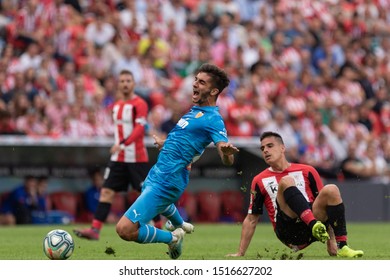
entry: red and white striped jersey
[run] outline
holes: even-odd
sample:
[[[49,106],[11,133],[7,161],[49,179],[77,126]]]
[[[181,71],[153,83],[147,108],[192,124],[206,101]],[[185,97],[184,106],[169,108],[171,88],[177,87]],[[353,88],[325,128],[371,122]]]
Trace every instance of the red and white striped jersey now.
[[[293,47],[289,47],[285,49],[284,49],[282,53],[280,58],[283,63],[284,64],[289,65],[293,65],[302,64],[302,57],[298,50]]]
[[[27,7],[23,7],[23,8],[19,10],[16,19],[16,24],[17,30],[21,31],[34,33],[37,30],[42,26],[42,18],[43,6],[42,4],[38,4],[34,11],[29,11]]]
[[[276,95],[279,88],[279,87],[278,83],[274,80],[268,79],[266,79],[256,83],[255,87],[256,91],[259,95],[259,102],[263,104],[269,104],[271,98],[272,99]]]
[[[145,126],[147,122],[148,105],[141,97],[136,96],[130,100],[122,100],[115,103],[113,107],[113,119],[115,127],[115,144],[124,144],[125,148],[118,153],[111,154],[111,161],[132,163],[141,162],[148,162],[148,154],[144,142],[145,130]]]
[[[292,163],[289,167],[282,172],[276,172],[269,168],[266,169],[253,178],[248,211],[249,214],[263,214],[263,206],[265,206],[273,226],[275,227],[276,207],[276,198],[279,182],[284,176],[289,175],[293,177],[298,188],[309,203],[313,203],[318,194],[323,187],[322,181],[316,169],[311,166],[303,164]]]
[[[300,117],[306,112],[307,100],[302,96],[294,96],[288,95],[285,100],[284,107],[287,112],[291,115],[295,116]]]

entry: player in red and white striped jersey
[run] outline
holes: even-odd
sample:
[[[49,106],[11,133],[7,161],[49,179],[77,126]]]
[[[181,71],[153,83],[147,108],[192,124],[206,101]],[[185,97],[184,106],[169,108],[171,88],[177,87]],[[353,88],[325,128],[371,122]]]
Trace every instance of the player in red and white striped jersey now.
[[[282,137],[277,133],[268,131],[261,134],[261,150],[264,160],[270,167],[255,176],[252,182],[248,213],[242,225],[241,239],[237,253],[226,255],[235,257],[244,256],[254,234],[260,216],[263,212],[263,204],[267,211],[276,235],[281,242],[295,251],[305,248],[315,241],[327,242],[327,250],[329,255],[350,258],[363,256],[363,251],[351,249],[347,244],[347,233],[344,204],[338,187],[334,184],[329,184],[324,186],[318,173],[312,166],[303,164],[289,163],[285,155],[285,147]]]
[[[111,156],[110,161],[105,171],[103,188],[100,193],[99,203],[93,219],[91,228],[85,229],[75,229],[74,231],[77,236],[92,240],[98,240],[100,231],[110,211],[113,200],[116,192],[127,191],[130,183],[132,188],[140,192],[144,180],[150,168],[147,150],[144,144],[145,128],[148,111],[148,106],[145,100],[138,96],[134,92],[135,84],[132,72],[126,70],[122,70],[119,75],[118,89],[122,97],[113,106],[113,117],[115,128],[115,142],[110,150]]]

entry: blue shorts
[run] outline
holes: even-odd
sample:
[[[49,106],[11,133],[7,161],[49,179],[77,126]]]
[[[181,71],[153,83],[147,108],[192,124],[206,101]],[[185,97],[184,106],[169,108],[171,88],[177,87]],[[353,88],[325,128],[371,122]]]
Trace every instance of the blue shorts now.
[[[171,171],[163,172],[156,165],[153,166],[144,182],[140,196],[137,199],[125,213],[124,215],[130,220],[135,223],[138,222],[142,224],[147,224],[156,216],[162,213],[172,204],[176,203],[184,191],[188,183],[189,175],[189,171],[185,169],[179,169],[174,172]]]
[[[150,186],[145,186],[142,191],[140,195],[137,199],[125,213],[124,216],[130,220],[135,223],[138,222],[141,224],[146,224],[150,222],[154,217],[160,214],[166,210],[168,206],[175,203],[180,197],[181,193],[174,192],[170,192],[170,194],[166,195],[158,189],[154,188]]]

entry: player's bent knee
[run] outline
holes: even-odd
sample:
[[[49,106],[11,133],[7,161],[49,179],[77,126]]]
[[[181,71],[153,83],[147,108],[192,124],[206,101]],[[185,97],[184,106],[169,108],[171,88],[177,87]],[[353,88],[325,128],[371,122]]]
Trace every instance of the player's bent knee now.
[[[279,186],[283,188],[286,188],[291,186],[295,186],[296,183],[295,182],[294,178],[291,176],[288,175],[283,177],[282,178],[279,182]]]
[[[131,241],[131,235],[129,229],[125,226],[119,222],[118,223],[116,226],[116,231],[119,237],[122,239],[127,241]]]
[[[122,219],[117,223],[116,227],[116,231],[119,237],[124,240],[129,241],[136,241],[138,236],[138,227],[129,220],[127,220],[122,217]]]
[[[322,191],[324,191],[328,193],[328,195],[333,196],[340,196],[340,192],[338,187],[336,186],[338,185],[332,184],[327,184],[323,189]]]
[[[317,198],[315,204],[322,205],[326,204],[327,205],[336,205],[340,203],[342,203],[342,199],[340,191],[336,184],[327,184],[320,192],[320,193]]]

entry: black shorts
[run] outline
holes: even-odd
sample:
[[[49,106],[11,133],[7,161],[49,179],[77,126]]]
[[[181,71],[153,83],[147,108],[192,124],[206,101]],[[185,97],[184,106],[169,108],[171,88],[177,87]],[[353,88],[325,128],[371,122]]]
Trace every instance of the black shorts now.
[[[104,172],[104,187],[114,190],[116,192],[120,192],[124,191],[127,192],[130,186],[135,190],[140,192],[144,181],[150,169],[149,163],[130,163],[116,162],[110,161]]]
[[[310,228],[302,221],[298,218],[291,218],[279,209],[278,210],[276,218],[276,223],[275,232],[279,240],[286,245],[291,248],[295,247],[295,249],[301,249],[318,240],[312,236],[312,232]]]

